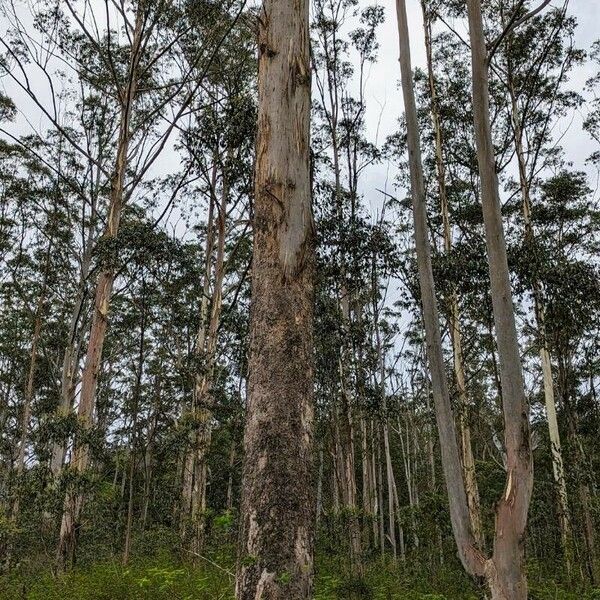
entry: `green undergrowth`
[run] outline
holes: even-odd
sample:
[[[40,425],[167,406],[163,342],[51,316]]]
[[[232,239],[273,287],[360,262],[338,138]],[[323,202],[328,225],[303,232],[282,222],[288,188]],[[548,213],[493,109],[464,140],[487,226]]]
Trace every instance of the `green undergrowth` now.
[[[233,570],[234,566],[233,552],[229,549],[211,553],[194,566],[181,564],[167,553],[133,561],[126,568],[116,560],[106,560],[77,567],[67,575],[57,578],[51,575],[46,565],[21,564],[11,573],[0,578],[0,600],[232,600],[234,596]],[[315,600],[480,600],[483,596],[473,583],[457,569],[438,565],[434,568],[409,561],[400,565],[377,559],[370,563],[361,577],[354,574],[336,557],[319,556],[316,564]],[[530,575],[530,600],[600,600],[600,590],[586,592],[579,590],[569,592],[543,580],[534,566]]]

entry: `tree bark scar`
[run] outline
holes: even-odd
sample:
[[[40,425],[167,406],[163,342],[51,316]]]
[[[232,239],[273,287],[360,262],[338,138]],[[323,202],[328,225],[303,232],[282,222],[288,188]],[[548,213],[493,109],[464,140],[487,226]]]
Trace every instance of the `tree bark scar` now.
[[[265,56],[270,59],[274,58],[278,53],[272,45],[269,39],[269,26],[270,20],[265,6],[263,4],[262,11],[262,16],[258,18],[259,24],[258,43],[259,57]]]
[[[264,193],[274,200],[276,204],[280,209],[282,214],[282,220],[285,215],[285,206],[284,202],[277,194],[273,192],[273,189],[279,189],[283,187],[279,184],[268,182],[262,189]]]

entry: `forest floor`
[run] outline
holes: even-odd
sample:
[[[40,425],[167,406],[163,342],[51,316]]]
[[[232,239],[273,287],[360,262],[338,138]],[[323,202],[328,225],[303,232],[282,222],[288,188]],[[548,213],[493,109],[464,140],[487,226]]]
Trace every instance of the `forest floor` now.
[[[168,553],[134,561],[128,566],[121,565],[119,560],[106,559],[79,566],[65,576],[54,578],[46,566],[23,562],[9,574],[0,578],[0,600],[234,600],[233,555],[229,548],[221,552],[213,552],[194,566],[177,563]],[[456,568],[439,566],[434,569],[412,561],[401,563],[374,561],[368,565],[362,579],[350,575],[339,558],[322,556],[317,559],[314,600],[479,600],[484,597],[480,590]],[[600,590],[579,590],[569,591],[536,575],[530,572],[530,600],[600,600]]]

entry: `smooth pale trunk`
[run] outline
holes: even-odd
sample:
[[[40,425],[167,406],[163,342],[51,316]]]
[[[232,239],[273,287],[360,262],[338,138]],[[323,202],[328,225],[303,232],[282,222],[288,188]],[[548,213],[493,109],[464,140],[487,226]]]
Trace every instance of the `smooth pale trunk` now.
[[[391,459],[388,428],[387,421],[384,421],[383,428],[384,452],[385,456],[388,499],[388,538],[392,548],[394,561],[397,557],[397,548],[395,524],[396,519],[395,510],[396,506],[394,493],[395,487],[395,483]]]
[[[194,488],[198,473],[196,461],[200,441],[198,429],[202,426],[198,421],[207,413],[203,414],[198,405],[198,379],[195,378],[190,414],[194,429],[190,435],[189,444],[183,459],[182,504],[180,518],[180,534],[185,546],[189,546],[195,536],[193,519],[195,496],[198,492]],[[215,159],[211,177],[211,193],[209,203],[207,221],[207,230],[204,251],[205,256],[199,326],[196,342],[196,358],[201,358],[205,350],[209,317],[210,289],[210,281],[212,273],[212,262],[215,239],[214,212],[216,201],[214,193],[216,187],[217,171],[217,163]]]
[[[463,473],[473,534],[480,548],[484,546],[479,493],[475,470],[475,463],[472,447],[469,414],[470,403],[467,392],[460,322],[460,312],[457,292],[454,288],[450,293],[448,326],[452,343],[454,373],[460,408],[459,420]],[[431,97],[431,114],[435,140],[435,159],[443,227],[444,247],[447,256],[452,252],[452,235],[446,185],[446,173],[443,155],[443,135],[438,105],[433,66],[431,30],[431,23],[424,0],[421,3],[424,22],[425,38],[429,88]]]
[[[145,335],[146,329],[146,320],[145,305],[142,305],[141,327],[136,380],[133,392],[133,416],[130,441],[129,462],[129,482],[127,514],[125,532],[124,548],[122,562],[124,565],[128,564],[131,552],[134,505],[134,488],[137,457],[138,433],[138,418],[140,406],[140,401],[141,389],[144,366]],[[144,289],[144,283],[142,283],[142,289]]]
[[[444,365],[437,303],[432,268],[424,183],[416,105],[413,84],[406,6],[404,0],[396,0],[399,37],[401,77],[407,128],[407,137],[414,223],[414,233],[429,369],[431,378],[444,475],[449,501],[451,522],[460,558],[467,571],[479,575],[483,575],[483,561],[473,534],[463,478],[463,474]]]
[[[343,471],[340,482],[349,538],[351,566],[354,571],[362,572],[362,550],[360,526],[358,514],[357,489],[355,471],[355,455],[353,405],[350,389],[350,375],[348,366],[351,362],[347,345],[342,345],[338,367],[340,380],[340,414],[341,420],[339,452],[343,467]],[[340,306],[344,327],[349,329],[351,324],[350,300],[348,292],[343,286],[340,292]]]
[[[374,545],[376,547],[382,543],[379,534],[380,533],[378,525],[380,508],[377,471],[377,462],[375,446],[376,446],[377,442],[375,435],[375,427],[372,419],[370,422],[370,436],[371,440],[370,451],[370,459],[371,471],[370,475],[371,485],[372,521],[372,525]]]
[[[225,249],[226,227],[229,187],[226,175],[224,174],[222,191],[217,220],[218,237],[215,270],[215,278],[210,307],[210,314],[207,331],[203,338],[199,336],[199,343],[204,345],[197,350],[203,361],[203,373],[196,376],[195,403],[195,425],[197,426],[194,462],[194,480],[191,509],[192,535],[190,550],[196,555],[203,549],[206,525],[205,520],[207,507],[206,498],[208,479],[208,470],[207,457],[211,442],[214,403],[211,395],[217,351],[218,332],[221,314],[225,261]]]
[[[61,394],[60,403],[57,409],[57,416],[63,418],[68,416],[72,409],[75,396],[75,392],[82,340],[81,339],[82,333],[79,328],[85,297],[85,283],[89,275],[93,244],[91,232],[86,239],[86,250],[82,259],[82,265],[77,288],[77,296],[72,310],[67,341],[66,341],[61,372]],[[64,463],[67,450],[68,439],[53,442],[50,466],[52,475],[56,479],[61,473]]]
[[[533,487],[533,463],[530,443],[529,420],[529,407],[525,394],[504,234],[489,109],[488,62],[480,0],[467,0],[471,46],[473,82],[473,106],[475,133],[490,276],[494,322],[499,361],[504,419],[507,478],[506,488],[496,507],[496,528],[493,556],[486,564],[486,577],[493,600],[527,600],[527,586],[524,559],[524,542],[528,511]]]

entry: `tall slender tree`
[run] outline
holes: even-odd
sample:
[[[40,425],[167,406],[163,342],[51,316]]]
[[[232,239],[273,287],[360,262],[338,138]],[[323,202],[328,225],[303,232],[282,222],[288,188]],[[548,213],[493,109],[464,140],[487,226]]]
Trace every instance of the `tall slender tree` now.
[[[507,476],[505,491],[496,507],[496,530],[492,560],[486,565],[486,575],[494,600],[526,600],[527,586],[524,561],[524,538],[533,486],[533,462],[531,446],[529,418],[529,404],[526,398],[514,309],[503,224],[490,117],[488,70],[490,54],[501,40],[494,41],[489,52],[486,44],[480,0],[467,0],[472,62],[474,124],[488,259],[490,274],[495,333],[500,365]]]

